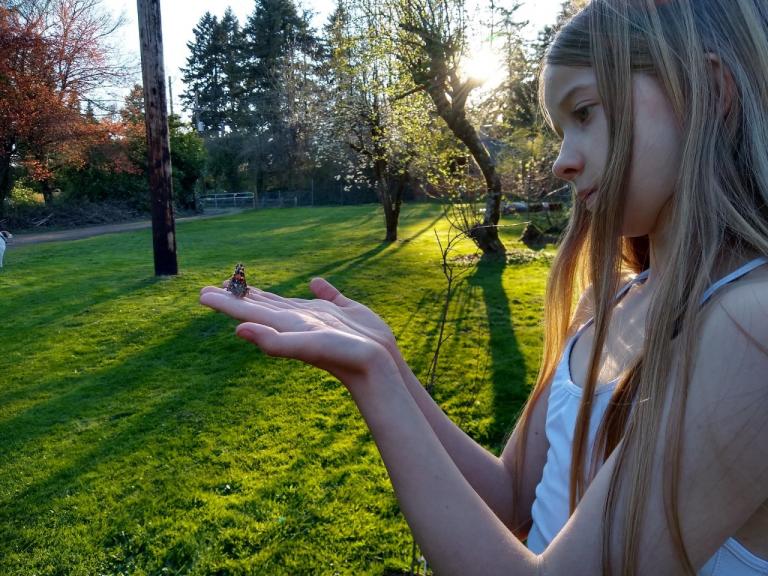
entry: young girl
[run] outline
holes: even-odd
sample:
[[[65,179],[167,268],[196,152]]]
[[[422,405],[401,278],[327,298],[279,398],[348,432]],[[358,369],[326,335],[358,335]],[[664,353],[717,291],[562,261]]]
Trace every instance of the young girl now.
[[[298,359],[333,373],[348,388],[376,442],[409,525],[437,575],[670,574],[743,575],[768,574],[768,265],[768,4],[763,0],[594,0],[562,29],[548,52],[541,82],[548,119],[563,141],[554,172],[573,185],[574,213],[552,269],[547,295],[544,358],[536,386],[502,455],[496,458],[464,434],[435,405],[404,362],[390,330],[372,311],[342,295],[322,278],[310,282],[317,300],[287,299],[253,289],[241,300],[214,286],[203,289],[201,303],[241,320],[236,333],[272,355]]]

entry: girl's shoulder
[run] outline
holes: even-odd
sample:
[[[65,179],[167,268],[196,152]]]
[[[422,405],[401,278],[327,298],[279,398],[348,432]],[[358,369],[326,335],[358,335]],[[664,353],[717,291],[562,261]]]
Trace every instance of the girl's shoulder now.
[[[718,290],[702,309],[702,316],[695,355],[693,359],[692,402],[702,401],[701,409],[708,405],[715,412],[723,409],[721,402],[726,402],[734,408],[733,426],[739,426],[738,421],[750,418],[750,414],[759,420],[765,420],[768,409],[768,264]],[[764,431],[768,432],[768,426],[763,426]]]
[[[722,350],[731,351],[741,348],[744,354],[762,353],[768,355],[768,264],[761,264],[748,273],[719,288],[706,303],[702,309],[702,321],[701,325],[702,337],[701,346],[716,346]]]
[[[758,325],[760,320],[765,321],[768,314],[768,264],[762,264],[736,280],[721,287],[714,293],[702,310],[705,319],[709,319],[710,322],[722,322],[728,320],[732,322],[739,318],[751,324],[755,322],[755,327],[758,331],[762,327],[768,327],[768,324]]]

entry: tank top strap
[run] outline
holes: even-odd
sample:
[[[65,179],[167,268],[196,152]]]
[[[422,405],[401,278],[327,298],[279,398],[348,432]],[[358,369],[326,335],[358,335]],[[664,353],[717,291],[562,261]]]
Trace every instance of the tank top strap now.
[[[646,269],[638,274],[628,282],[624,286],[617,294],[615,300],[620,300],[627,292],[630,288],[636,284],[645,280],[648,276],[650,272],[650,269]]]
[[[768,262],[768,258],[764,257],[759,257],[745,264],[734,271],[730,273],[713,284],[702,294],[701,305],[705,304],[716,292],[717,290],[731,282],[740,278],[760,266]]]
[[[648,276],[650,272],[650,269],[646,269],[638,274],[624,285],[617,293],[614,298],[615,302],[621,300],[630,289],[634,285],[645,280]],[[594,317],[592,317],[579,327],[573,336],[567,346],[567,348],[570,348],[583,331],[587,329],[594,321]]]

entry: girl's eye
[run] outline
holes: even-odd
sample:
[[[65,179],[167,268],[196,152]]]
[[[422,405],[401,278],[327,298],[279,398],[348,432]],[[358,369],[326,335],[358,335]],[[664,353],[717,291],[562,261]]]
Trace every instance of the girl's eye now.
[[[584,123],[588,120],[590,111],[594,105],[588,105],[578,108],[573,111],[573,115],[580,123]]]

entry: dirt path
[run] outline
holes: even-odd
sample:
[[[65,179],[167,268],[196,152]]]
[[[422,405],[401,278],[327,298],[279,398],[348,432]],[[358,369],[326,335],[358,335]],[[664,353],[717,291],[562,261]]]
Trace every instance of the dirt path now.
[[[100,235],[151,228],[151,219],[146,221],[130,222],[86,227],[57,231],[38,233],[15,234],[9,247],[58,241],[82,239]],[[239,213],[242,209],[226,209],[207,214],[196,216],[177,218],[175,223],[206,219]]]

